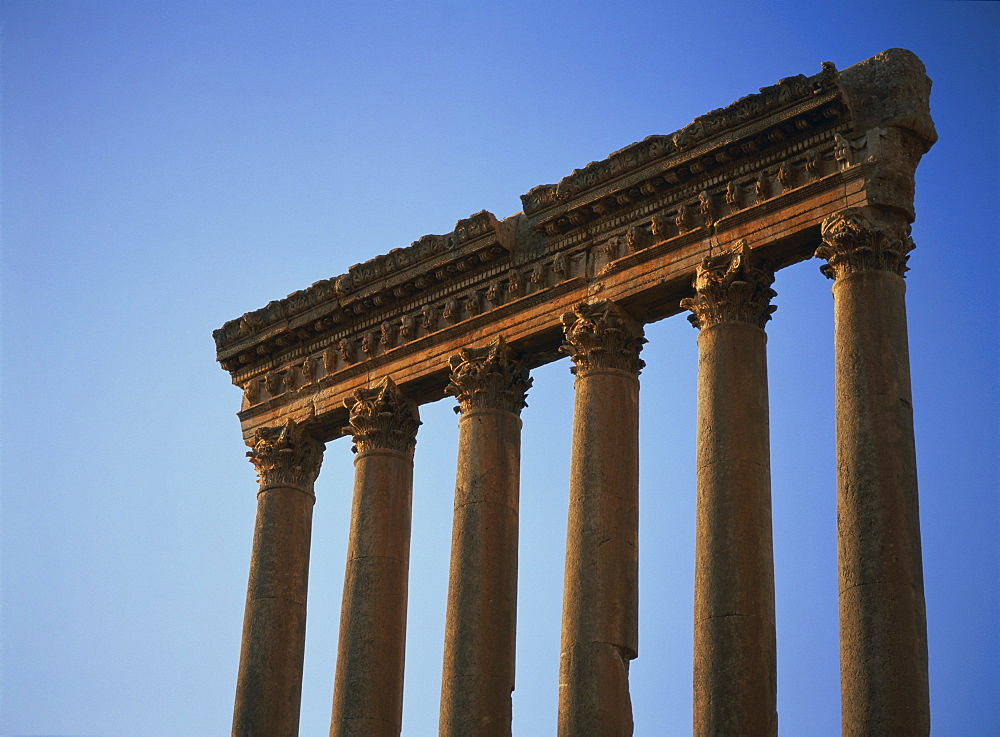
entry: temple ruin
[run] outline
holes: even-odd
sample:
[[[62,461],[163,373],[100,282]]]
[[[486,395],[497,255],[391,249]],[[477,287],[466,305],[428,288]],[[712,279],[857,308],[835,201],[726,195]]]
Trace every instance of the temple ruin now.
[[[575,389],[558,712],[561,737],[633,734],[627,663],[638,653],[638,405],[644,325],[685,311],[698,331],[697,517],[694,637],[694,733],[698,735],[776,735],[778,726],[766,340],[775,270],[816,256],[832,284],[834,311],[842,712],[844,735],[928,735],[929,725],[926,631],[904,294],[917,163],[937,138],[929,112],[930,81],[913,53],[895,48],[841,71],[826,62],[815,76],[792,76],[703,116],[671,135],[653,135],[521,196],[523,211],[500,221],[486,210],[459,221],[448,235],[427,235],[225,324],[214,333],[219,363],[245,392],[238,419],[260,482],[233,728],[233,735],[293,735],[298,732],[313,491],[326,443],[349,435],[356,453],[354,494],[330,735],[399,735],[401,727],[413,460],[421,404],[453,396],[459,416],[455,512],[442,681],[440,735],[510,735],[516,605],[520,419],[533,368],[569,356]]]

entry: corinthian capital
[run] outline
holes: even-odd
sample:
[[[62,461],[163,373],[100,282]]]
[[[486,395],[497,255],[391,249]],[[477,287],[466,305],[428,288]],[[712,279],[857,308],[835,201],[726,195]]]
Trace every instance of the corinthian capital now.
[[[451,374],[450,381],[445,393],[456,397],[459,403],[456,412],[464,412],[474,409],[499,409],[518,414],[526,405],[526,393],[532,383],[527,367],[520,361],[515,359],[502,337],[498,336],[488,347],[462,349],[459,355],[450,358]]]
[[[250,450],[246,455],[256,468],[261,490],[274,486],[290,486],[312,493],[313,485],[321,467],[324,445],[312,437],[304,427],[289,419],[283,426],[259,428],[256,432]]]
[[[421,423],[416,403],[406,397],[388,376],[376,388],[354,390],[353,397],[344,400],[344,405],[350,412],[349,426],[343,429],[353,435],[353,452],[358,453],[374,449],[388,449],[406,453],[412,452],[415,446],[417,429]]]
[[[725,322],[747,322],[762,328],[777,308],[769,303],[776,293],[771,287],[774,279],[772,269],[768,263],[757,258],[743,239],[737,241],[733,250],[718,256],[707,256],[697,270],[694,282],[696,297],[683,299],[680,306],[694,313],[687,318],[695,327],[701,329]]]
[[[878,224],[866,214],[862,208],[849,208],[825,218],[821,228],[823,243],[815,252],[816,257],[825,259],[829,262],[819,267],[822,273],[830,279],[840,279],[860,271],[887,271],[903,276],[907,270],[908,253],[915,247],[909,235],[909,226],[903,223]]]
[[[571,369],[572,374],[598,368],[610,368],[623,370],[637,375],[646,364],[638,357],[643,345],[647,342],[643,336],[642,326],[613,303],[608,301],[600,301],[593,303],[581,303],[561,317],[566,339],[559,350],[570,355],[575,365]]]

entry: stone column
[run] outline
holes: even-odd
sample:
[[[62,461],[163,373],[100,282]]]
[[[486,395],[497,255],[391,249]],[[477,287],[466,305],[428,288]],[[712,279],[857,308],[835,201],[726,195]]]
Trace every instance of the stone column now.
[[[562,348],[574,361],[575,393],[560,670],[558,734],[564,737],[584,735],[627,736],[634,732],[628,680],[629,661],[638,655],[638,375],[644,363],[638,358],[644,340],[641,326],[609,301],[590,304],[582,304],[562,316],[566,339]]]
[[[930,730],[925,612],[903,274],[912,244],[906,222],[885,220],[858,207],[828,217],[822,226],[823,243],[815,255],[829,261],[820,270],[834,281],[836,413],[838,486],[838,538],[842,711],[843,735],[928,735]]]
[[[511,694],[514,687],[520,443],[521,413],[531,381],[526,367],[513,356],[501,337],[484,349],[465,349],[451,359],[451,382],[446,391],[457,398],[460,411],[457,473],[451,563],[445,633],[440,734],[452,737],[511,735]]]
[[[322,461],[323,445],[309,435],[306,429],[290,419],[284,426],[258,429],[248,456],[256,468],[260,484],[234,713],[233,736],[296,735],[298,730],[305,635],[306,603],[312,512],[314,501],[313,485]]]
[[[696,296],[681,303],[694,313],[688,318],[700,331],[698,388],[696,554],[694,620],[694,735],[777,735],[776,650],[769,455],[769,429],[765,323],[770,319],[773,275],[767,265],[759,261],[742,240],[731,253],[705,258],[695,277]]]
[[[350,411],[350,426],[344,430],[353,434],[355,458],[355,482],[342,611],[330,736],[397,737],[401,730],[412,488],[413,454],[419,422],[418,409],[387,376],[377,388],[359,389],[344,403]]]

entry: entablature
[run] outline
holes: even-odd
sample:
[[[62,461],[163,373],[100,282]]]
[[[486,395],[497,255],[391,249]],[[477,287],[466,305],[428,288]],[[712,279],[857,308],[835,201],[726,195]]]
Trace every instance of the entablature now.
[[[214,333],[219,361],[245,393],[241,418],[245,434],[286,419],[311,422],[327,440],[340,435],[348,417],[342,401],[371,381],[388,376],[419,403],[444,397],[450,354],[501,334],[531,367],[558,359],[562,335],[559,316],[580,302],[596,299],[614,300],[643,323],[681,312],[680,300],[691,295],[691,279],[700,260],[741,238],[779,268],[810,257],[819,243],[819,225],[826,216],[848,207],[871,206],[912,221],[913,174],[919,158],[936,139],[928,110],[929,82],[917,57],[897,48],[839,72],[826,62],[818,75],[790,77],[701,117],[670,136],[652,136],[572,173],[555,185],[543,185],[522,196],[524,211],[500,221],[486,210],[458,222],[450,234],[424,236],[409,246],[351,267],[347,274],[320,282],[230,322]]]

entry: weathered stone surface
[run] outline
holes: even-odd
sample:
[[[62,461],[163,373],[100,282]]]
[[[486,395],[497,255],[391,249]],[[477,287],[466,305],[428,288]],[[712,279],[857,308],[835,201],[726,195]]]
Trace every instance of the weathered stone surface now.
[[[638,374],[642,365],[638,355],[644,342],[641,327],[612,303],[581,304],[562,317],[567,340],[564,348],[573,358],[576,377],[559,690],[559,734],[568,737],[576,735],[632,735],[633,724],[628,682],[628,663],[638,655]]]
[[[794,76],[702,117],[673,135],[653,136],[526,195],[526,211],[500,221],[484,211],[458,223],[450,235],[423,237],[412,245],[351,268],[347,275],[321,282],[226,324],[216,334],[219,360],[246,393],[241,419],[248,441],[257,427],[313,417],[324,441],[342,435],[347,416],[342,403],[372,375],[389,376],[419,403],[440,399],[448,382],[447,358],[483,337],[504,334],[532,367],[558,358],[562,335],[549,318],[553,309],[562,310],[598,296],[621,304],[642,323],[676,314],[696,268],[716,244],[743,240],[779,268],[809,256],[818,242],[818,227],[825,217],[849,207],[878,206],[912,220],[912,180],[917,161],[936,137],[928,111],[929,82],[917,57],[896,48],[838,73],[830,64],[812,77]]]
[[[742,243],[732,253],[706,260],[695,279],[697,296],[685,302],[701,327],[698,338],[697,503],[694,626],[694,735],[777,735],[777,672],[771,518],[769,432],[765,321],[769,317],[772,275]]]
[[[460,403],[458,455],[452,547],[445,634],[440,725],[440,734],[455,737],[470,735],[511,735],[511,694],[514,688],[520,450],[521,421],[518,415],[530,382],[525,367],[514,357],[501,339],[486,349],[468,349],[452,362],[452,382]]]
[[[451,233],[424,237],[225,324],[215,335],[218,360],[245,393],[239,421],[262,481],[233,732],[293,735],[297,717],[312,491],[323,442],[351,433],[358,456],[342,647],[332,731],[344,734],[397,734],[405,603],[410,478],[417,405],[451,394],[459,400],[460,442],[442,701],[441,734],[509,734],[513,678],[520,412],[530,380],[528,370],[570,353],[577,379],[560,707],[561,734],[629,734],[631,725],[626,665],[635,655],[633,432],[642,325],[689,309],[700,334],[695,720],[697,734],[773,734],[776,728],[764,324],[771,318],[772,271],[817,254],[834,283],[837,352],[842,651],[845,735],[928,733],[925,632],[902,279],[909,250],[915,167],[936,138],[928,103],[930,84],[917,57],[895,48],[840,72],[827,62],[814,77],[794,76],[707,114],[671,135],[649,137],[523,196],[524,211],[500,221],[485,210],[458,222]],[[374,616],[371,601],[389,601],[386,618]],[[621,439],[607,440],[611,422],[627,427]],[[719,244],[739,244],[737,251],[719,254]]]
[[[233,725],[233,735],[296,734],[298,728],[305,636],[306,600],[313,500],[312,488],[322,460],[322,445],[309,435],[309,430],[290,421],[283,426],[258,430],[252,450],[247,454],[258,470],[260,487],[253,543]]]
[[[867,213],[853,213],[854,228],[843,229],[841,215],[824,222],[825,244],[819,253],[830,259],[826,273],[834,277],[835,362],[838,487],[838,547],[840,602],[842,715],[844,735],[930,734],[926,631],[909,364],[902,264],[906,258],[896,253],[889,258],[871,244],[898,243],[906,223],[887,223],[883,229]]]
[[[330,733],[332,737],[355,735],[399,735],[401,730],[412,493],[413,455],[419,421],[417,406],[387,378],[376,388],[356,391],[350,402],[350,424],[356,456],[354,492],[341,618],[336,675]]]

